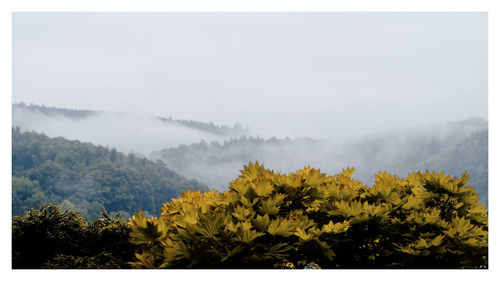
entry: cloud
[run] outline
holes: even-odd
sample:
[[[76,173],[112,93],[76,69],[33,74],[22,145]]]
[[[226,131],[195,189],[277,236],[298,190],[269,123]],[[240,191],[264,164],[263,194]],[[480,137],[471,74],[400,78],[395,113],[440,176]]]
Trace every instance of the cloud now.
[[[13,110],[13,126],[18,126],[23,130],[32,130],[43,133],[51,137],[62,137],[73,140],[78,140],[115,148],[126,153],[132,152],[147,155],[152,151],[175,146],[197,142],[202,140],[209,141],[220,141],[224,138],[217,135],[169,122],[164,122],[154,117],[141,116],[128,114],[106,113],[96,113],[85,118],[74,119],[59,115],[49,115],[43,114],[38,111],[28,110],[21,108],[17,108]]]
[[[317,140],[304,138],[286,139],[239,138],[221,143],[201,143],[156,151],[149,156],[153,159],[160,159],[172,169],[190,178],[195,178],[217,190],[225,190],[229,182],[238,176],[240,168],[249,162],[259,161],[267,168],[283,172],[291,172],[309,166],[320,169],[330,175],[339,173],[343,168],[352,167],[356,169],[354,176],[366,184],[373,184],[373,176],[380,171],[387,171],[404,177],[411,171],[424,169],[445,169],[450,167],[430,165],[440,158],[447,157],[449,152],[466,139],[474,132],[487,129],[487,122],[479,118],[473,118],[462,121],[430,125],[376,133],[362,137],[334,141],[326,140]]]
[[[487,118],[487,13],[15,13],[13,17],[13,100],[56,106],[164,116],[229,124],[236,122],[251,126],[259,136],[333,138],[362,135],[375,131],[463,119],[473,115]]]

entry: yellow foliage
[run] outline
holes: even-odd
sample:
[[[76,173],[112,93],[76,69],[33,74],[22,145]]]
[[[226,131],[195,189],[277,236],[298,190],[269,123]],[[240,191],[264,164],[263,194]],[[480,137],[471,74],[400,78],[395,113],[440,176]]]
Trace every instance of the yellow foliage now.
[[[299,268],[299,264],[314,264],[316,268],[391,267],[403,267],[421,262],[420,257],[428,259],[441,259],[455,268],[476,266],[477,262],[487,261],[488,235],[488,216],[486,208],[480,204],[473,188],[467,185],[468,175],[457,178],[434,172],[414,172],[403,178],[383,172],[375,175],[375,184],[369,187],[352,178],[355,169],[349,167],[336,176],[328,176],[309,166],[301,170],[287,174],[276,173],[255,162],[244,166],[240,176],[230,183],[228,191],[222,192],[212,191],[204,193],[187,190],[182,196],[164,204],[160,218],[145,218],[141,211],[133,217],[130,223],[132,227],[131,242],[144,247],[131,264],[135,268],[230,268],[258,267]],[[458,258],[466,252],[475,256],[472,260],[468,257]]]
[[[271,221],[268,227],[267,232],[272,235],[277,235],[287,237],[291,235],[295,232],[296,226],[296,225],[293,221],[286,219],[276,219]]]
[[[268,227],[270,221],[269,216],[268,214],[263,215],[265,216],[257,215],[252,221],[255,226],[259,231],[264,232]]]
[[[272,184],[269,181],[265,180],[260,180],[253,184],[252,185],[252,186],[256,194],[261,197],[265,197],[272,193],[274,189]]]
[[[336,234],[339,233],[344,232],[348,230],[350,226],[349,221],[340,222],[338,223],[334,223],[330,220],[328,224],[323,225],[322,230],[323,232]]]

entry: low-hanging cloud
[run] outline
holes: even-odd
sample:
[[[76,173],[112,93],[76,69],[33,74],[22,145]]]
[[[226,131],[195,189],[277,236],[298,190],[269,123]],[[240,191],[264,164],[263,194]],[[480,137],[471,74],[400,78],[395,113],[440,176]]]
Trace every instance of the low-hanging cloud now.
[[[487,122],[479,118],[472,118],[464,121],[430,125],[378,133],[359,138],[343,139],[336,142],[325,140],[317,140],[305,138],[285,139],[240,138],[222,143],[215,142],[186,145],[155,152],[149,156],[153,159],[159,159],[166,163],[168,167],[188,177],[198,179],[216,190],[223,190],[227,189],[229,182],[238,176],[239,172],[243,165],[249,162],[259,161],[267,168],[283,172],[290,172],[308,165],[320,169],[328,174],[335,174],[348,167],[353,167],[357,170],[353,176],[366,184],[373,184],[373,176],[380,171],[386,171],[405,177],[410,171],[427,169],[440,171],[451,172],[448,166],[439,164],[458,146],[472,136],[476,132],[487,130]]]
[[[202,140],[209,141],[222,141],[225,137],[178,124],[174,122],[164,122],[155,117],[142,116],[136,115],[100,112],[96,112],[84,118],[71,118],[61,115],[47,115],[35,110],[28,110],[16,107],[13,111],[13,118],[12,122],[14,127],[18,126],[23,130],[42,132],[50,137],[64,137],[68,139],[82,141],[114,148],[125,153],[136,153],[147,155],[152,151],[180,145],[198,142]]]
[[[265,139],[254,136],[248,136],[249,130],[229,130],[231,134],[211,133],[215,127],[207,123],[195,122],[184,123],[173,120],[162,120],[156,117],[89,111],[72,111],[65,116],[64,109],[36,107],[13,106],[13,126],[17,126],[24,130],[32,130],[44,133],[51,137],[63,137],[115,148],[121,152],[141,154],[153,160],[161,160],[171,169],[188,178],[197,179],[215,190],[225,190],[231,181],[239,175],[239,171],[246,163],[258,161],[264,164],[267,168],[286,173],[308,166],[319,168],[327,174],[336,174],[348,166],[356,169],[354,177],[366,184],[372,184],[376,173],[383,170],[403,177],[413,170],[431,170],[442,171],[458,176],[466,171],[472,173],[472,178],[476,183],[482,182],[480,187],[483,199],[487,197],[487,149],[487,136],[488,122],[480,118],[471,118],[461,121],[431,124],[390,131],[382,131],[357,138],[339,135],[336,139],[288,138],[271,138]],[[455,160],[463,163],[451,163],[456,154],[468,149],[472,153]],[[487,133],[478,137],[475,133],[483,131]],[[206,130],[197,129],[194,124],[202,128]],[[223,131],[227,132],[229,127],[225,127]],[[467,143],[470,138],[476,139]]]

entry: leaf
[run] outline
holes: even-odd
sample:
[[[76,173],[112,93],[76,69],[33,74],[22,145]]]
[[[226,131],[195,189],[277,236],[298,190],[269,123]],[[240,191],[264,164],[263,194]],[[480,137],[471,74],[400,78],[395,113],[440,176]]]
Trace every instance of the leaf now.
[[[347,221],[336,223],[335,224],[330,220],[328,224],[324,225],[323,224],[322,230],[323,232],[335,234],[347,231],[348,230],[350,226],[349,221]]]
[[[257,215],[252,221],[256,228],[257,229],[260,231],[265,231],[267,228],[269,224],[270,220],[268,214],[263,215],[265,216]]]
[[[235,255],[236,255],[242,252],[243,251],[243,247],[240,245],[239,245],[235,247],[223,258],[220,260],[223,262],[227,260]]]
[[[232,214],[234,217],[240,220],[244,221],[248,219],[253,212],[251,209],[243,207],[244,206],[237,206]]]
[[[314,238],[314,236],[315,235],[306,233],[303,229],[299,228],[297,228],[295,233],[294,234],[300,238],[300,239],[304,241],[308,241]]]
[[[157,218],[146,219],[141,211],[140,213],[133,216],[132,221],[133,230],[131,233],[131,242],[136,245],[147,244],[158,241],[165,238],[167,234],[167,227],[163,219],[155,219]]]
[[[193,225],[193,230],[201,234],[207,238],[215,239],[215,237],[219,232],[225,225],[226,217],[222,214],[212,213],[208,213],[202,215],[196,225]]]
[[[245,164],[243,170],[240,170],[241,173],[240,178],[248,180],[252,180],[256,179],[259,175],[263,173],[264,169],[264,167],[263,165],[259,165],[259,164],[256,160],[255,164],[251,162],[250,162],[247,167]]]
[[[261,197],[265,197],[272,193],[274,191],[274,187],[272,185],[269,181],[262,180],[256,182],[254,187],[253,187],[256,194]]]
[[[255,198],[251,201],[246,197],[241,197],[239,200],[243,205],[244,206],[250,209],[251,208],[259,201],[257,200],[259,199]]]
[[[234,191],[240,195],[240,197],[244,197],[247,193],[250,188],[251,187],[247,184],[241,181],[232,181],[230,185],[230,190],[233,191]]]
[[[239,235],[238,236],[237,241],[240,241],[244,243],[249,243],[255,239],[263,235],[264,235],[264,233],[260,233],[254,230],[246,230],[248,231],[244,231]]]
[[[262,214],[277,215],[280,209],[279,205],[281,204],[286,195],[280,194],[275,194],[275,195],[266,199],[261,202],[261,206],[259,208],[259,212]]]
[[[296,227],[292,222],[288,220],[283,220],[277,219],[272,221],[271,222],[267,230],[271,235],[277,235],[281,236],[288,237],[293,234],[294,234]]]
[[[345,169],[342,169],[342,171],[340,175],[344,177],[350,178],[354,174],[355,170],[353,167],[349,167]]]
[[[442,243],[445,236],[441,234],[437,236],[431,241],[431,245],[434,246],[438,246],[442,244],[440,243]]]

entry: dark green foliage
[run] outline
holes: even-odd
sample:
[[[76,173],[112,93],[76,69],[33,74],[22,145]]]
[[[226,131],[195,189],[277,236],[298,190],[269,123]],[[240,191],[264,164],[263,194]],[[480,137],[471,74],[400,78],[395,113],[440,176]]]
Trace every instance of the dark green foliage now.
[[[131,229],[127,223],[118,216],[113,217],[109,216],[103,211],[101,218],[91,221],[86,221],[79,212],[71,210],[62,211],[60,207],[50,204],[42,206],[39,210],[30,209],[23,217],[17,216],[13,218],[12,227],[12,260],[14,269],[61,268],[129,268],[127,262],[132,259],[136,246],[128,242]]]
[[[205,186],[196,181],[186,179],[169,169],[160,161],[154,162],[130,154],[124,155],[116,150],[77,141],[70,141],[63,138],[50,138],[42,134],[31,132],[21,132],[17,128],[12,131],[12,188],[13,202],[12,209],[13,215],[19,216],[31,208],[37,208],[42,204],[53,203],[66,208],[73,208],[79,210],[85,218],[92,219],[100,216],[100,208],[104,208],[108,212],[112,213],[120,212],[125,218],[138,209],[142,209],[148,214],[157,214],[162,203],[178,196],[187,188],[207,190]]]

